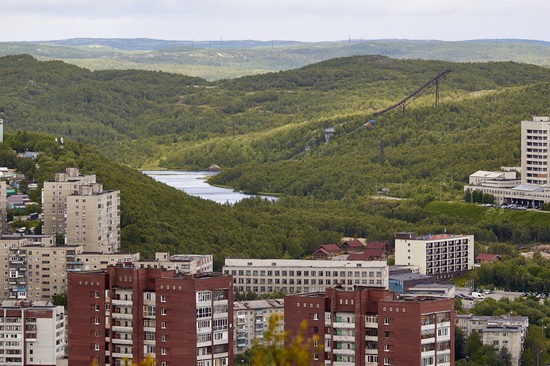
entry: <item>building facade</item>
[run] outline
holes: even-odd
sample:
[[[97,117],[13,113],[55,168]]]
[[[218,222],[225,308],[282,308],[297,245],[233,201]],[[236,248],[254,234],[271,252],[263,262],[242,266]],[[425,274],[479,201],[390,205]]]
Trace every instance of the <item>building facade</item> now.
[[[419,274],[434,276],[437,280],[443,280],[453,278],[464,272],[472,269],[474,264],[474,235],[456,235],[448,234],[417,236],[413,233],[397,233],[395,236],[395,265],[415,265],[419,267]]]
[[[474,332],[479,333],[482,343],[486,345],[490,345],[498,351],[506,347],[511,356],[512,366],[518,366],[519,364],[525,338],[527,334],[529,323],[528,317],[520,316],[477,316],[470,314],[458,314],[455,316],[456,326],[463,331],[465,337],[470,336]]]
[[[98,183],[91,183],[89,184],[80,184],[74,192],[66,197],[65,204],[66,219],[65,220],[66,243],[71,244],[83,245],[86,251],[104,253],[113,253],[118,252],[120,245],[120,191],[104,191],[102,185]]]
[[[341,286],[347,289],[352,289],[356,286],[371,286],[387,288],[389,275],[387,263],[383,261],[346,261],[312,260],[260,259],[238,259],[226,258],[222,273],[233,276],[234,286],[235,291],[247,292],[251,291],[258,294],[263,294],[272,292],[297,293],[316,291],[322,291],[326,288]]]
[[[42,198],[43,220],[43,233],[48,234],[65,233],[65,201],[66,197],[76,192],[81,184],[96,183],[96,175],[81,175],[78,168],[67,168],[65,173],[56,173],[53,181],[48,181],[43,183]]]
[[[284,299],[269,299],[265,300],[239,301],[234,303],[234,322],[235,326],[234,349],[235,353],[243,352],[250,348],[256,344],[263,344],[263,339],[264,333],[267,329],[269,321],[271,316],[277,316],[279,320],[275,331],[282,335],[284,328]]]
[[[310,365],[315,366],[335,365],[340,366],[367,366],[384,365],[401,366],[418,365],[427,366],[432,365],[449,366],[454,365],[454,299],[441,299],[419,298],[400,299],[392,292],[379,288],[362,288],[351,291],[335,289],[326,289],[324,293],[313,293],[289,295],[285,297],[285,331],[296,335],[302,321],[307,321],[307,337],[311,337],[310,346],[311,360]]]
[[[0,235],[2,235],[6,233],[7,221],[7,185],[5,181],[0,180]]]
[[[179,275],[174,271],[167,271],[160,269],[127,267],[109,267],[105,272],[70,272],[69,277],[69,354],[69,364],[86,365],[94,361],[100,366],[108,365],[115,366],[126,365],[126,359],[137,361],[151,355],[158,366],[194,365],[201,366],[224,366],[233,364],[233,294],[231,277],[211,275]]]
[[[55,366],[58,360],[65,356],[65,315],[63,306],[53,306],[50,302],[10,301],[2,301],[0,307],[2,314],[0,321],[0,365],[33,365]]]

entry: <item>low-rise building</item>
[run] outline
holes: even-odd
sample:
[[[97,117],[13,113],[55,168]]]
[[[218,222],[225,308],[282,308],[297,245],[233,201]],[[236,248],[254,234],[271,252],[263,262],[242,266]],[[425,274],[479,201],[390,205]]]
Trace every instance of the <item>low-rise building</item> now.
[[[284,332],[284,299],[267,299],[265,300],[239,301],[234,303],[234,316],[235,334],[234,349],[236,353],[244,352],[256,344],[262,345],[264,333],[267,329],[270,317],[276,315],[280,318],[275,331],[281,334]]]
[[[167,252],[157,252],[155,255],[155,260],[144,260],[134,263],[134,265],[143,268],[162,268],[168,270],[174,270],[180,273],[198,274],[199,273],[208,273],[213,272],[213,255],[209,255],[203,254],[199,255],[187,254],[181,254],[171,255]]]
[[[369,286],[387,288],[389,279],[388,268],[386,261],[347,261],[313,260],[267,259],[242,259],[226,258],[223,273],[233,276],[234,287],[236,291],[246,292],[251,291],[258,294],[264,294],[273,292],[298,293],[316,291],[322,291],[327,288],[338,286],[351,290],[357,286]]]
[[[486,345],[490,345],[498,351],[505,347],[511,355],[512,366],[518,366],[524,342],[525,337],[528,331],[529,321],[528,317],[520,316],[477,316],[470,314],[458,314],[455,316],[456,326],[463,331],[465,337],[470,336],[474,332],[479,333],[482,343]]]

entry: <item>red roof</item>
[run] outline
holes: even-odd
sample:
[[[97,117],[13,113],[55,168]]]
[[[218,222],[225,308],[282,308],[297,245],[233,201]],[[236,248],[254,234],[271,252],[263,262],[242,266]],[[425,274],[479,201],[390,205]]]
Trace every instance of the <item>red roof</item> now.
[[[380,258],[385,256],[386,254],[385,250],[381,249],[367,249],[362,253],[352,253],[348,255],[347,260],[371,260],[374,258]]]
[[[371,242],[367,244],[367,248],[370,249],[385,249],[387,245],[387,243],[385,242]]]
[[[358,248],[364,247],[364,245],[360,240],[354,239],[356,240],[352,240],[346,241],[342,244],[346,244],[353,248],[355,248],[360,247]]]
[[[341,250],[341,249],[338,245],[334,244],[327,244],[325,245],[321,245],[319,249],[321,249],[321,248],[327,251],[332,253],[336,252],[340,252]]]
[[[496,259],[500,259],[500,256],[496,254],[479,254],[475,259],[479,261],[491,261]]]

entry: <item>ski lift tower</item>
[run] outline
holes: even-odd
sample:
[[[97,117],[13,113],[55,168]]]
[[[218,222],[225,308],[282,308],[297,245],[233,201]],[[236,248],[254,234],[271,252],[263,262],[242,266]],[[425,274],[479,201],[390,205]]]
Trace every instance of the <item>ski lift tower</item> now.
[[[328,127],[323,129],[325,140],[326,143],[328,143],[330,139],[335,132],[335,129],[332,127]]]

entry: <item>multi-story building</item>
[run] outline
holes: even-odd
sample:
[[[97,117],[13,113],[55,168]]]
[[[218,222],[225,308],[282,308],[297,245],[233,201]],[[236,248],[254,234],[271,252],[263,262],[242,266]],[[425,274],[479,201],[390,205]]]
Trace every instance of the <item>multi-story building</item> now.
[[[512,366],[518,366],[526,334],[527,334],[529,323],[528,317],[520,316],[477,316],[469,314],[455,314],[456,327],[462,330],[466,338],[474,332],[479,333],[482,343],[486,345],[490,345],[498,351],[505,347],[511,355]]]
[[[381,288],[359,288],[352,291],[336,289],[326,289],[324,293],[313,293],[289,295],[285,297],[285,332],[289,332],[290,336],[297,334],[302,321],[307,320],[306,337],[311,337],[310,346],[311,360],[310,365],[315,366],[335,365],[342,366],[361,366],[390,365],[394,366],[429,365],[454,366],[454,299],[413,298],[400,298],[394,293]]]
[[[267,329],[270,317],[275,315],[279,317],[275,332],[283,333],[284,329],[284,299],[268,299],[266,300],[240,301],[234,303],[234,349],[236,353],[244,352],[256,344],[262,345],[264,333]]]
[[[133,264],[142,268],[162,268],[168,270],[176,270],[177,272],[193,274],[213,272],[213,255],[203,255],[181,254],[171,255],[167,252],[157,252],[155,255],[155,260],[142,260]]]
[[[464,190],[479,191],[495,196],[495,204],[514,204],[526,207],[539,207],[543,203],[550,202],[550,183],[549,170],[550,156],[548,152],[550,136],[550,117],[542,117],[536,116],[530,121],[521,121],[521,167],[516,169],[521,172],[521,182],[516,179],[515,172],[488,172],[482,171],[474,173],[470,178],[470,184],[465,186]]]
[[[464,272],[472,269],[474,264],[474,235],[455,235],[449,234],[417,236],[413,233],[397,233],[395,236],[395,265],[415,265],[419,267],[419,274],[434,276],[438,280],[450,279],[457,276]]]
[[[138,361],[151,354],[158,366],[194,365],[201,366],[218,366],[231,365],[233,361],[233,294],[231,277],[220,275],[179,275],[174,271],[150,268],[120,267],[110,267],[104,272],[70,272],[69,277],[69,338],[69,364],[84,365],[94,361],[100,366],[108,365],[113,366],[126,365],[128,359]]]
[[[128,264],[139,260],[139,253],[117,253],[105,254],[84,252],[83,245],[70,245],[56,246],[54,235],[5,235],[0,238],[0,264],[4,262],[5,271],[0,271],[0,292],[0,299],[52,300],[53,296],[67,292],[67,273],[71,271],[84,271],[104,269],[111,266]]]
[[[235,291],[254,292],[260,294],[273,292],[296,293],[320,291],[330,287],[341,286],[347,289],[352,289],[356,286],[374,286],[387,288],[389,275],[386,261],[346,261],[312,260],[262,259],[237,259],[227,258],[222,273],[232,275]]]
[[[12,301],[1,301],[0,310],[3,314],[0,320],[0,365],[33,365],[55,366],[58,360],[65,356],[65,315],[63,306],[53,306],[50,302]]]
[[[43,233],[48,234],[65,233],[65,201],[66,197],[78,191],[78,187],[82,184],[96,183],[96,175],[81,175],[78,168],[67,168],[65,173],[56,173],[53,181],[47,181],[43,183],[42,198],[43,220]]]
[[[7,217],[7,185],[5,181],[1,180],[0,181],[0,235],[1,235],[6,233]]]
[[[66,243],[71,244],[83,245],[86,251],[104,253],[114,253],[118,251],[120,247],[120,191],[104,191],[102,185],[98,183],[91,183],[89,184],[80,184],[74,192],[66,197],[65,204],[66,217],[65,221]]]

